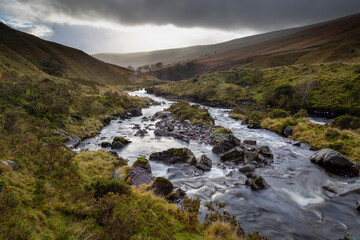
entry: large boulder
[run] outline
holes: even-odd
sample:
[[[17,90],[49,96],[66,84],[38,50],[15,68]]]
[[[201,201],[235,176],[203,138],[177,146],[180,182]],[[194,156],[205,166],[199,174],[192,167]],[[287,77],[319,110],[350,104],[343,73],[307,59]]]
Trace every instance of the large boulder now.
[[[216,136],[216,142],[212,150],[213,152],[218,154],[222,154],[240,145],[241,141],[232,134],[220,134]]]
[[[190,149],[186,148],[172,148],[162,152],[156,152],[151,154],[149,159],[152,161],[158,161],[162,162],[166,164],[187,163],[192,165],[196,165],[196,159],[194,155]]]
[[[154,178],[152,174],[151,167],[147,159],[143,157],[139,157],[133,164],[131,169],[127,178],[127,182],[131,185],[134,185],[139,186],[143,184],[148,184],[152,182]]]
[[[244,150],[240,147],[236,147],[220,155],[220,159],[223,161],[229,161],[236,162],[240,162],[244,160]]]
[[[293,134],[293,130],[295,129],[291,128],[293,127],[287,126],[284,130],[283,132],[284,136],[288,137],[292,135]]]
[[[204,171],[210,171],[212,167],[212,160],[205,155],[202,155],[200,160],[198,164],[196,164],[196,168],[200,169]]]
[[[175,188],[177,189],[173,189],[172,192],[167,195],[166,198],[170,203],[176,203],[178,202],[185,197],[186,193],[180,188]]]
[[[126,139],[122,137],[115,137],[112,142],[111,147],[113,149],[120,149],[124,147],[126,145],[130,143],[131,143],[131,141]]]
[[[252,190],[261,190],[269,188],[269,186],[264,179],[264,178],[258,175],[253,175],[247,174],[247,177],[249,177],[246,181],[246,185],[251,187]]]
[[[130,112],[132,116],[136,117],[137,116],[142,116],[142,112],[140,108],[134,108],[129,111]]]
[[[360,165],[352,162],[343,156],[343,155],[336,151],[331,149],[325,148],[324,148],[314,154],[310,157],[311,162],[323,167],[327,170],[332,172],[335,174],[339,175],[343,175],[351,177],[359,177],[360,175]]]
[[[157,195],[162,196],[166,196],[171,193],[174,188],[173,184],[167,179],[162,177],[156,177],[151,187],[151,190]]]

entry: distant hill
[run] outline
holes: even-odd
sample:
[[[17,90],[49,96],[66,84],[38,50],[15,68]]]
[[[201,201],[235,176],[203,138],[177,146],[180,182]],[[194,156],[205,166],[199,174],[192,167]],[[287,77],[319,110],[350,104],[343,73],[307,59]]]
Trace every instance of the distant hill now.
[[[154,64],[158,62],[162,62],[165,64],[172,64],[176,62],[186,61],[200,58],[204,58],[236,48],[244,47],[249,45],[284,36],[306,29],[306,27],[301,27],[299,28],[295,28],[271,32],[247,37],[236,39],[221,43],[209,45],[203,45],[172,49],[144,52],[120,54],[122,53],[105,53],[93,54],[94,57],[103,61],[125,67],[130,66],[136,67],[143,65]]]
[[[341,61],[359,56],[360,34],[360,14],[350,16],[319,24],[309,26],[288,35],[274,38],[264,41],[251,44],[238,48],[234,48],[228,51],[215,54],[207,58],[197,59],[190,70],[188,75],[184,73],[187,69],[186,64],[167,67],[149,72],[148,74],[164,80],[179,80],[204,73],[225,70],[237,65],[245,65],[249,67],[258,67],[262,68],[267,67],[283,66],[295,64],[303,64],[322,63],[332,61]]]
[[[218,54],[206,59],[200,59],[198,63],[202,72],[214,71],[228,68],[237,64],[242,64],[251,62],[261,57],[289,53],[293,54],[296,52],[313,50],[311,58],[309,55],[307,60],[303,59],[302,63],[312,63],[315,59],[323,61],[338,60],[350,57],[352,49],[351,45],[357,45],[360,40],[360,14],[354,15],[315,25],[304,30],[288,35],[240,48]],[[320,60],[321,56],[324,58]]]
[[[45,76],[49,74],[56,77],[60,77],[81,82],[85,82],[100,84],[129,84],[132,72],[127,69],[114,65],[103,62],[79,50],[52,42],[43,40],[39,38],[29,34],[15,30],[0,22],[0,68],[10,70],[4,73],[8,75],[15,71],[16,73],[30,76],[37,75],[41,75]]]

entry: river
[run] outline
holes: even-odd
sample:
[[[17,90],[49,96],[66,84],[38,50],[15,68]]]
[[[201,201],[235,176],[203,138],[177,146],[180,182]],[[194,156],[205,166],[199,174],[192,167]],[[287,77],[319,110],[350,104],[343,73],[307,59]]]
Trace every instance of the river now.
[[[356,201],[360,199],[360,193],[346,194],[341,197],[324,189],[323,185],[340,192],[346,192],[350,189],[360,188],[360,180],[356,178],[344,178],[332,175],[310,162],[309,158],[314,152],[308,149],[311,147],[303,143],[300,147],[292,145],[291,139],[285,138],[273,132],[261,129],[249,129],[238,120],[231,119],[228,114],[230,109],[214,108],[208,108],[217,125],[221,125],[232,130],[235,136],[242,140],[247,139],[257,140],[258,145],[266,145],[270,147],[274,155],[274,163],[270,166],[256,170],[256,174],[263,176],[271,188],[260,191],[253,191],[244,185],[246,177],[236,169],[227,168],[223,169],[216,165],[221,162],[218,156],[211,151],[212,146],[193,141],[186,143],[172,138],[162,137],[156,137],[153,132],[155,128],[155,122],[142,120],[143,116],[150,118],[157,112],[169,107],[173,102],[166,99],[152,95],[140,90],[128,94],[151,98],[164,104],[143,109],[143,115],[122,121],[114,120],[107,126],[103,128],[98,136],[84,140],[77,150],[96,150],[101,149],[100,143],[104,141],[111,142],[114,136],[124,136],[133,142],[117,152],[119,156],[129,159],[129,166],[140,156],[148,157],[153,152],[162,151],[172,148],[186,147],[192,150],[198,159],[204,153],[214,162],[211,171],[202,176],[196,177],[191,177],[184,175],[181,169],[156,162],[151,162],[153,175],[165,177],[172,181],[175,186],[184,189],[189,197],[199,197],[202,201],[202,205],[209,200],[220,201],[226,204],[225,209],[236,216],[245,231],[257,231],[271,239],[339,239],[350,233],[351,239],[360,239],[360,214],[355,208]],[[142,129],[148,128],[149,134],[143,137],[135,136],[137,129],[133,129],[135,124],[139,124]],[[200,218],[204,218],[205,211],[202,207]]]

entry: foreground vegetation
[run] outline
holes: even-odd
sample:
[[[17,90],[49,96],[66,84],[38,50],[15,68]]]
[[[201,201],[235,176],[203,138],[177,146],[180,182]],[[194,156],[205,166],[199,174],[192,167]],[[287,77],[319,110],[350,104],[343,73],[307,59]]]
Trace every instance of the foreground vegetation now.
[[[3,64],[6,57],[0,55],[0,220],[0,239],[216,239],[266,239],[256,234],[246,235],[238,226],[225,221],[203,224],[199,220],[199,200],[185,199],[180,206],[168,203],[165,199],[155,196],[146,185],[140,188],[130,187],[125,180],[129,169],[125,160],[105,151],[75,153],[65,148],[63,142],[73,135],[85,138],[95,135],[106,122],[105,118],[110,115],[117,115],[128,109],[147,106],[151,100],[126,95],[119,90],[118,86],[111,86],[117,91],[110,91],[108,86],[54,76],[41,71],[35,67],[29,69],[20,63],[14,71],[14,62]],[[202,109],[194,107],[204,117]],[[212,124],[207,117],[202,118]],[[113,179],[114,170],[117,178]]]

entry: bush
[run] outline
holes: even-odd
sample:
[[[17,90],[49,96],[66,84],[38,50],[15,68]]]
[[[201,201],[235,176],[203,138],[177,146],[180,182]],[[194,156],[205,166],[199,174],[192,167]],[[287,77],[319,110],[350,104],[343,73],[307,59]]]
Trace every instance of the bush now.
[[[123,181],[119,181],[112,179],[98,179],[98,180],[86,186],[86,190],[93,190],[95,191],[94,196],[95,198],[99,198],[109,194],[110,193],[118,194],[120,195],[124,194],[128,194],[132,191],[131,190],[130,186]]]
[[[360,118],[348,115],[341,115],[343,116],[336,117],[333,121],[331,125],[340,129],[354,129],[352,130],[359,129],[360,127]]]
[[[273,119],[276,118],[285,118],[289,116],[290,116],[290,112],[286,111],[282,109],[274,109],[269,113],[269,117]]]

